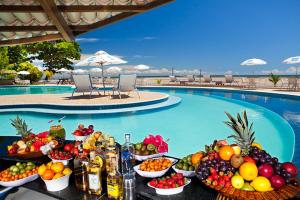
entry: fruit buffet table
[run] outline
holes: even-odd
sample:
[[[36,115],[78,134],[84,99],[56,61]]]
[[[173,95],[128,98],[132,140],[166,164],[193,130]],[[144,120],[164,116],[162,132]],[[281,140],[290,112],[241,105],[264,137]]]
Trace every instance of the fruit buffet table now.
[[[147,186],[147,184],[151,179],[144,178],[136,174],[136,191],[137,199],[141,199],[148,200],[152,199],[155,200],[164,199],[185,200],[199,200],[222,199],[218,197],[218,193],[202,184],[196,177],[192,178],[192,182],[184,188],[184,190],[181,194],[166,196],[156,195],[155,190]],[[86,200],[107,199],[106,196],[98,197],[100,196],[94,196],[78,191],[75,186],[73,173],[70,180],[70,185],[65,189],[58,192],[51,192],[47,191],[46,187],[43,181],[39,177],[37,180],[28,183],[21,186],[22,187],[42,193],[58,199],[69,200],[69,199],[78,200],[84,199]],[[13,136],[9,137],[0,136],[0,170],[4,169],[18,161],[31,161],[38,165],[51,161],[47,156],[45,156],[35,159],[26,160],[13,157],[7,155],[7,151],[6,147],[18,138]],[[170,169],[169,173],[172,173],[174,170]],[[0,186],[0,191],[4,188]]]
[[[217,198],[217,193],[213,190],[208,188],[201,184],[197,178],[193,178],[191,184],[185,187],[184,191],[180,194],[169,196],[161,196],[156,194],[154,189],[147,186],[147,183],[152,179],[149,179],[136,175],[136,191],[137,199],[143,199],[147,200],[154,199],[152,200],[167,199],[172,199],[177,200],[187,199],[191,200],[195,199],[199,200],[203,199],[208,200]],[[90,195],[89,194],[78,191],[75,186],[73,173],[70,180],[70,185],[65,189],[61,191],[57,192],[51,192],[47,191],[46,187],[43,181],[39,177],[37,180],[28,183],[21,186],[22,187],[36,191],[50,196],[59,199],[67,200],[71,199],[75,200],[79,200],[83,199],[87,200],[106,199],[105,195],[102,197]],[[18,140],[18,137],[12,136],[8,137],[0,136],[0,171],[19,161],[32,161],[39,165],[43,163],[49,162],[51,160],[46,156],[45,156],[39,158],[31,159],[26,160],[8,156],[6,147],[14,141]],[[172,171],[170,169],[170,174]]]

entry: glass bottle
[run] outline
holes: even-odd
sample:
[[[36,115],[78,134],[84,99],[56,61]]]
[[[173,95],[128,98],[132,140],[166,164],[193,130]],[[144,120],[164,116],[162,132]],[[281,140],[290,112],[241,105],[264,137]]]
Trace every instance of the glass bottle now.
[[[87,172],[88,158],[84,156],[82,147],[81,144],[78,148],[78,155],[75,157],[74,162],[74,170],[75,182],[76,188],[82,191],[87,191],[88,185],[87,176]]]
[[[100,195],[102,192],[102,183],[101,170],[103,163],[103,162],[99,156],[96,159],[96,153],[95,151],[91,151],[90,154],[90,162],[89,162],[87,175],[88,179],[88,190],[89,194],[98,195]]]
[[[128,134],[125,134],[125,142],[122,146],[121,150],[122,170],[122,175],[124,176],[126,174],[132,174],[134,171],[133,167],[135,162],[133,154],[134,149],[133,145],[130,141],[130,134],[126,133]]]
[[[123,181],[121,173],[118,170],[117,164],[116,157],[111,157],[110,164],[110,169],[112,169],[108,172],[107,181],[107,194],[109,199],[120,200],[124,199],[123,198]]]
[[[101,158],[102,162],[101,170],[102,184],[102,191],[107,191],[106,184],[107,175],[106,170],[106,163],[105,146],[102,141],[101,143],[98,142],[96,146],[96,160],[98,156],[99,158],[100,156],[99,161]]]
[[[115,158],[117,163],[118,163],[118,153],[116,148],[116,144],[114,139],[113,137],[109,137],[109,139],[108,143],[106,147],[106,170],[108,174],[112,169],[111,168],[111,159],[114,157]]]

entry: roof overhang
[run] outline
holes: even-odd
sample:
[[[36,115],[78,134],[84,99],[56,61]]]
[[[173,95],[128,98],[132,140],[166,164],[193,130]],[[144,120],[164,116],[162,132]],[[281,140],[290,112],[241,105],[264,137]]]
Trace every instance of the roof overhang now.
[[[175,0],[2,0],[0,3],[0,46],[6,46],[30,43],[63,39],[67,41],[73,41],[76,36],[90,31],[116,22],[121,20],[150,10]]]

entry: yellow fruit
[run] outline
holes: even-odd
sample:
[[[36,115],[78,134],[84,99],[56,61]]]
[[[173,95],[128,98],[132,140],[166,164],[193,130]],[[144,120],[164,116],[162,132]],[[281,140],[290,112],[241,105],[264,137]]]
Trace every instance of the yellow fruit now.
[[[8,152],[11,148],[12,150],[12,145],[8,146],[7,147]]]
[[[64,169],[62,173],[64,174],[62,175],[67,175],[73,172],[72,171],[71,169],[67,167],[67,168]]]
[[[41,165],[38,169],[38,173],[40,176],[44,176],[43,175],[47,169],[46,165],[45,164]]]
[[[242,188],[244,184],[244,180],[242,176],[238,175],[234,175],[231,179],[231,183],[234,188],[238,189]]]
[[[53,163],[51,167],[51,171],[52,170],[56,173],[61,173],[64,169],[64,164],[60,162],[55,162],[57,163]]]
[[[47,162],[46,167],[47,169],[51,169],[51,167],[53,163],[52,161],[48,163]]]
[[[193,166],[197,166],[200,162],[203,157],[204,156],[202,152],[198,152],[192,155],[192,162]]]
[[[30,148],[30,152],[34,152],[35,150],[34,146],[31,146]]]
[[[57,179],[64,176],[62,173],[56,173],[52,179]]]
[[[271,186],[271,185],[270,181],[266,178],[262,176],[260,176],[256,178],[251,182],[250,186],[251,185],[256,191],[263,192],[270,191],[274,189]]]
[[[240,155],[241,154],[241,150],[240,146],[236,145],[231,145],[231,146],[233,149],[235,155]]]
[[[245,180],[250,181],[254,180],[257,176],[258,175],[258,171],[257,166],[253,163],[249,162],[245,162],[240,166],[239,171],[239,173]]]
[[[253,142],[251,146],[254,147],[256,147],[261,150],[263,149],[261,145],[259,143]]]

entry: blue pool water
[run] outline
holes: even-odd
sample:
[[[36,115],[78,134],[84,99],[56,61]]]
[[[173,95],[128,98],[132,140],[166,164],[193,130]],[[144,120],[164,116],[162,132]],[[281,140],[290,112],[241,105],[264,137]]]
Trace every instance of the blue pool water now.
[[[71,87],[67,86],[49,86],[45,87],[37,86],[1,86],[0,89],[0,95],[12,95],[31,94],[50,94],[65,93],[69,93],[73,91],[73,90]]]
[[[156,134],[161,134],[166,138],[170,138],[169,147],[169,155],[180,157],[199,150],[203,150],[204,145],[210,143],[215,139],[224,139],[231,133],[230,129],[226,127],[223,121],[227,119],[224,113],[226,111],[234,114],[247,109],[249,120],[254,122],[254,128],[256,132],[257,141],[263,145],[272,155],[279,157],[280,160],[285,161],[291,160],[293,156],[295,140],[293,131],[289,123],[278,115],[280,115],[286,118],[290,122],[298,134],[300,130],[292,124],[291,121],[295,122],[299,127],[299,121],[290,115],[285,115],[285,113],[294,112],[299,116],[299,102],[295,100],[245,94],[238,92],[191,89],[151,89],[151,91],[155,91],[167,93],[182,98],[182,102],[178,105],[167,109],[157,110],[149,112],[106,115],[68,115],[63,121],[63,125],[66,129],[68,134],[68,138],[72,138],[71,133],[80,122],[86,125],[94,124],[96,129],[115,136],[119,142],[123,143],[123,134],[127,132],[132,133],[134,143],[141,140],[149,133]],[[48,121],[52,119],[60,119],[62,115],[31,113],[17,113],[27,121],[29,125],[36,132],[47,130],[49,127]],[[15,131],[9,124],[9,119],[16,118],[16,113],[0,113],[0,130],[2,135],[15,135]],[[256,103],[251,104],[247,102]]]

